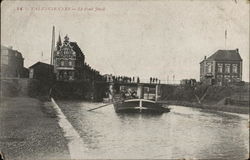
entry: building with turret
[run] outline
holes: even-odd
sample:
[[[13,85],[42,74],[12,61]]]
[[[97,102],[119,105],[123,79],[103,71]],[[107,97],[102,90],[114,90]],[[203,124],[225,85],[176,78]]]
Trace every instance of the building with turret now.
[[[90,81],[97,80],[101,81],[103,78],[100,73],[100,72],[94,69],[89,65],[85,62],[85,56],[76,42],[70,42],[67,34],[64,38],[64,40],[62,43],[61,39],[60,35],[59,35],[55,50],[53,56],[54,72],[56,75],[56,80],[63,81],[70,81],[81,80]]]
[[[62,44],[60,34],[59,36],[56,47],[56,52],[55,50],[53,57],[54,55],[53,61],[54,67],[54,71],[56,74],[56,79],[59,80],[67,81],[70,80],[79,80],[83,79],[84,75],[84,65],[85,57],[83,53],[76,42],[70,42],[67,34],[64,38],[64,40]]]

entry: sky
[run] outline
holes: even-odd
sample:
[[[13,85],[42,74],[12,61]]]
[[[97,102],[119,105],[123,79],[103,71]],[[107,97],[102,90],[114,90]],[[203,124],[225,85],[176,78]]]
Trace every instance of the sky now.
[[[238,48],[243,61],[243,81],[249,81],[249,2],[244,0],[156,0],[124,1],[107,0],[103,1],[5,1],[1,3],[1,44],[5,46],[11,46],[23,54],[25,67],[29,67],[38,61],[49,63],[50,61],[52,34],[52,27],[55,26],[56,41],[60,32],[62,40],[67,33],[71,41],[77,42],[79,46],[85,55],[87,63],[102,74],[107,74],[133,76],[139,76],[143,79],[151,77],[157,77],[162,80],[179,80],[187,78],[194,78],[199,80],[199,63],[207,56],[211,55],[220,49],[234,49]],[[225,30],[227,30],[227,36],[225,36]]]

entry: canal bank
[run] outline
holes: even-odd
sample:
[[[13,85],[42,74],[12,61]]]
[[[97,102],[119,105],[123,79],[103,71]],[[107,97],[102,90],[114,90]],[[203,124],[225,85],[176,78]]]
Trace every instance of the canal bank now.
[[[245,114],[249,114],[249,106],[243,106],[231,105],[219,104],[221,103],[213,104],[203,104],[205,103],[200,104],[196,102],[180,101],[169,100],[167,101],[160,101],[158,102],[163,103],[169,105],[177,105],[187,107],[198,108],[203,109],[216,111],[220,111],[234,113]]]
[[[249,114],[249,87],[250,87],[248,83],[244,84],[233,85],[223,86],[213,86],[198,84],[194,87],[187,85],[174,86],[168,85],[163,85],[161,88],[161,92],[159,101],[166,104],[171,105],[178,105],[188,107],[192,107],[211,110],[235,113],[245,114]]]
[[[0,124],[1,128],[0,135],[0,149],[5,155],[6,159],[16,160],[23,159],[29,160],[38,159],[66,159],[70,158],[66,139],[64,136],[63,132],[58,124],[57,114],[52,107],[52,103],[50,102],[41,101],[37,99],[26,97],[1,97],[0,118]]]

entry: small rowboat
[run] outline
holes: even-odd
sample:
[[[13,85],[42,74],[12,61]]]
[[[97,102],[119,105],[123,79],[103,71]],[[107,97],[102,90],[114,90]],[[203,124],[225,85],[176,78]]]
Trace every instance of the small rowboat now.
[[[163,105],[154,101],[150,100],[142,99],[126,99],[128,100],[119,101],[115,103],[114,104],[114,108],[117,113],[152,113],[159,113],[170,112],[170,109],[166,107],[163,107]]]

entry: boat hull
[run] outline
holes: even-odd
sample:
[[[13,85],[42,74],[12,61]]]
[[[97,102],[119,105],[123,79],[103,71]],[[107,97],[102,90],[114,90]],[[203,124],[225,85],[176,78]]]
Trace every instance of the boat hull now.
[[[171,110],[168,108],[166,108],[161,105],[162,104],[157,103],[154,101],[142,99],[131,99],[129,100],[125,100],[121,102],[115,103],[114,104],[114,108],[117,113],[161,113],[168,112]]]

